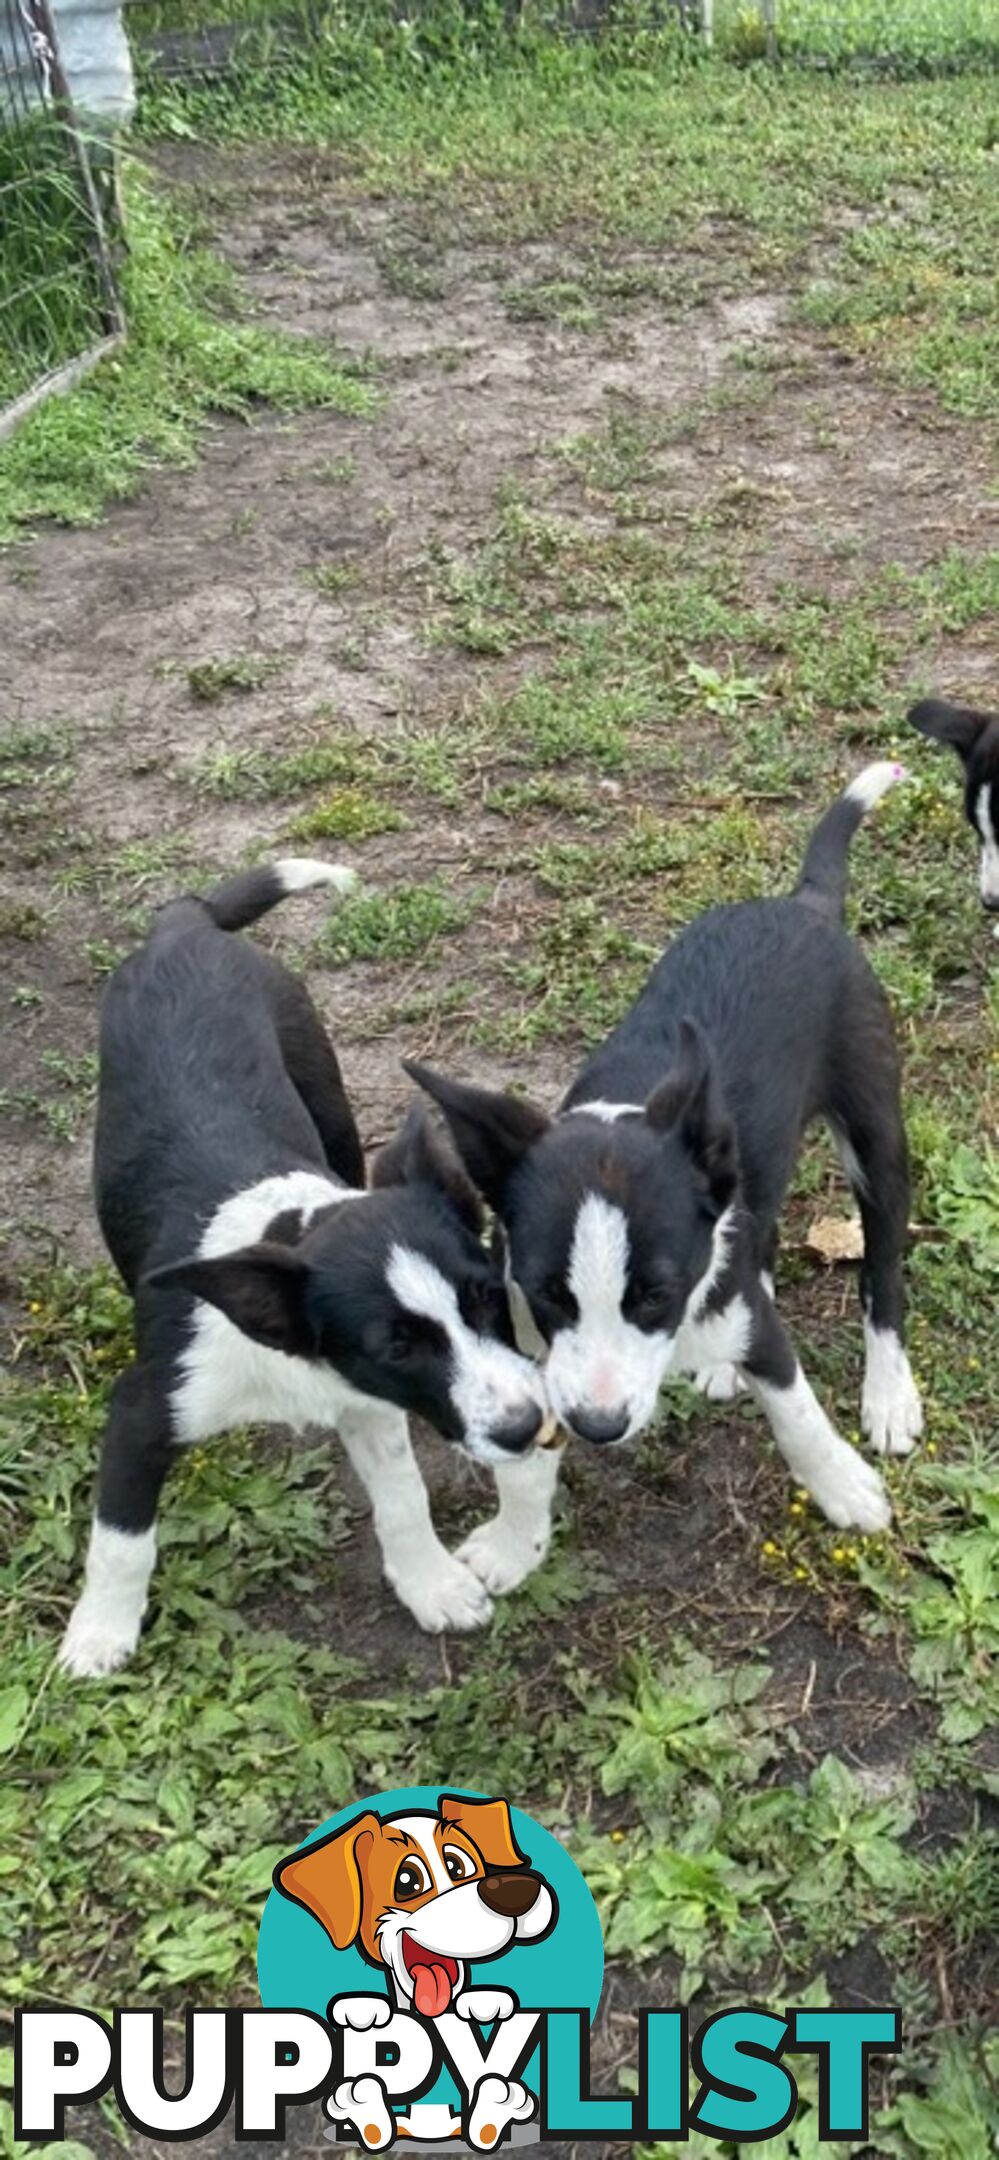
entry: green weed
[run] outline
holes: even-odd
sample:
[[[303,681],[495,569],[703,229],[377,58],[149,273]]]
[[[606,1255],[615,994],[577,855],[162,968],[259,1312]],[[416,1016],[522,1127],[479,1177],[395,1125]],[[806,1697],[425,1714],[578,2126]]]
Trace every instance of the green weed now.
[[[395,888],[390,892],[349,896],[315,942],[318,955],[334,963],[362,960],[397,961],[420,954],[442,937],[455,934],[465,926],[476,903],[471,896],[460,901],[437,883]]]
[[[226,658],[214,658],[194,665],[187,670],[188,687],[193,697],[202,702],[217,702],[227,691],[246,692],[256,690],[280,671],[281,661],[264,656],[247,654]]]
[[[341,787],[332,790],[307,811],[292,821],[286,829],[287,839],[298,842],[332,838],[360,841],[383,832],[406,829],[410,822],[398,809],[376,796],[367,794],[356,788]]]

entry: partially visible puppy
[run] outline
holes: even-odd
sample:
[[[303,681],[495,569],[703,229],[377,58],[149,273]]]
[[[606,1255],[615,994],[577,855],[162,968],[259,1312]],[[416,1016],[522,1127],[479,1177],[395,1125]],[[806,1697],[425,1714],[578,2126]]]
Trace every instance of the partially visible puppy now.
[[[408,1435],[406,1412],[418,1414],[504,1478],[541,1433],[547,1412],[541,1375],[514,1350],[502,1273],[482,1248],[480,1203],[462,1167],[419,1114],[375,1166],[375,1190],[364,1193],[364,1158],[336,1058],[304,986],[263,949],[229,934],[255,921],[287,894],[324,883],[343,890],[353,874],[325,863],[290,860],[239,875],[205,898],[181,897],[160,911],[145,945],[112,976],[103,1005],[95,1163],[96,1207],[109,1250],[135,1300],[136,1359],[113,1388],[84,1587],[65,1634],[60,1661],[77,1676],[111,1672],[127,1659],[138,1641],[156,1549],[155,1516],[163,1480],[182,1448],[248,1422],[335,1427],[370,1497],[387,1578],[422,1628],[474,1627],[489,1615],[490,1532],[479,1531],[469,1565],[440,1546]],[[550,1491],[556,1472],[541,1453],[539,1480]],[[521,1552],[521,1574],[543,1556],[542,1542],[533,1558]]]
[[[952,746],[964,764],[966,815],[981,844],[979,883],[982,902],[988,911],[999,911],[999,714],[991,714],[930,698],[912,706],[907,719],[926,738]],[[992,933],[999,938],[999,924]]]

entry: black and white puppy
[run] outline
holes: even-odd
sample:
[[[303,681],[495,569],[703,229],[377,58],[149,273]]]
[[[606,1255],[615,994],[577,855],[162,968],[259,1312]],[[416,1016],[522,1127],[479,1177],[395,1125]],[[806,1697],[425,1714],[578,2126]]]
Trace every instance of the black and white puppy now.
[[[723,1395],[742,1381],[764,1409],[789,1469],[832,1522],[874,1533],[889,1524],[891,1508],[880,1475],[834,1429],[806,1379],[774,1306],[772,1277],[778,1215],[804,1128],[820,1116],[831,1125],[862,1214],[865,1244],[861,1284],[867,1352],[861,1422],[879,1453],[907,1453],[922,1428],[920,1401],[903,1345],[902,1255],[907,1231],[909,1184],[897,1058],[888,1004],[867,960],[843,927],[848,845],[865,812],[902,776],[902,767],[881,762],[864,771],[822,817],[808,847],[800,881],[792,896],[715,908],[670,946],[634,1007],[585,1065],[554,1119],[527,1101],[465,1085],[413,1064],[407,1070],[440,1104],[464,1162],[506,1231],[512,1281],[537,1334],[551,1410],[572,1433],[595,1442],[627,1441],[649,1423],[666,1375],[689,1371]]]
[[[324,883],[342,891],[354,875],[333,865],[293,859],[237,876],[206,898],[182,897],[161,910],[144,946],[115,972],[102,1009],[95,1173],[97,1211],[108,1248],[135,1300],[136,1362],[117,1379],[111,1399],[85,1583],[62,1644],[61,1662],[76,1675],[107,1673],[128,1659],[138,1639],[156,1550],[155,1516],[163,1480],[181,1448],[247,1422],[334,1427],[368,1492],[389,1583],[424,1629],[480,1625],[490,1610],[487,1586],[512,1585],[506,1526],[497,1543],[486,1523],[455,1557],[438,1543],[405,1419],[413,1411],[495,1471],[501,1496],[510,1477],[507,1516],[555,1483],[551,1460],[531,1448],[547,1419],[543,1378],[514,1348],[502,1271],[482,1247],[480,1201],[461,1166],[419,1113],[376,1165],[375,1190],[364,1192],[364,1158],[336,1058],[304,985],[262,948],[229,934],[253,922],[286,894]],[[543,1556],[521,1538],[516,1549],[522,1575]]]
[[[929,698],[911,707],[907,719],[925,737],[949,745],[958,753],[965,770],[965,805],[967,818],[981,844],[979,887],[984,908],[999,912],[999,716]],[[999,924],[993,934],[999,937]]]

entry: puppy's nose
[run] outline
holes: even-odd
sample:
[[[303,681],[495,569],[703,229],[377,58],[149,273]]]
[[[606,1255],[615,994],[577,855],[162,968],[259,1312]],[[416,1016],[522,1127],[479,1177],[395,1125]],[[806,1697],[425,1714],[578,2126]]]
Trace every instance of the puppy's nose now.
[[[597,1444],[612,1443],[622,1438],[627,1431],[630,1420],[626,1409],[620,1408],[606,1413],[594,1410],[574,1408],[566,1414],[565,1421],[578,1437]]]
[[[530,1402],[522,1411],[502,1425],[492,1429],[490,1436],[495,1444],[513,1453],[524,1452],[538,1436],[544,1421],[542,1409]]]
[[[478,1885],[479,1897],[488,1909],[503,1917],[516,1918],[527,1912],[536,1901],[540,1887],[540,1878],[527,1868],[518,1868],[515,1872],[493,1873],[485,1876]]]
[[[983,895],[983,904],[986,910],[990,912],[995,912],[999,911],[999,892],[993,894]]]

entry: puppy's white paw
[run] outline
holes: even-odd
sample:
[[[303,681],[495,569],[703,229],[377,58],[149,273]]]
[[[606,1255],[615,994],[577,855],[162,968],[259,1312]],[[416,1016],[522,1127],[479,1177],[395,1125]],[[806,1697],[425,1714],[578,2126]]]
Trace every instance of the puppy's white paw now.
[[[81,1600],[73,1612],[58,1652],[57,1661],[61,1668],[76,1678],[106,1676],[121,1668],[133,1654],[139,1638],[139,1625],[124,1625],[106,1613],[88,1612],[85,1600]]]
[[[456,2014],[467,2022],[473,2021],[483,2025],[505,2020],[512,2015],[516,2007],[516,1999],[509,1991],[497,1989],[472,1989],[456,1997],[452,2006]]]
[[[348,2122],[355,2128],[365,2148],[377,2152],[390,2144],[394,2133],[394,2124],[387,2102],[385,2087],[373,2074],[340,2082],[324,2105],[331,2120]]]
[[[869,1329],[867,1333],[867,1354],[862,1398],[861,1425],[875,1451],[884,1455],[906,1455],[912,1450],[923,1429],[923,1411],[920,1397],[904,1348],[892,1331]]]
[[[490,2151],[496,2146],[510,2123],[529,2120],[535,2110],[534,2098],[521,2083],[494,2075],[487,2075],[481,2079],[475,2091],[468,2124],[468,2139],[477,2150]]]
[[[495,1595],[511,1591],[524,1581],[541,1563],[546,1555],[550,1541],[550,1525],[527,1534],[510,1527],[497,1517],[474,1530],[458,1549],[456,1557]]]
[[[450,1555],[441,1547],[419,1571],[389,1573],[389,1579],[399,1598],[426,1632],[465,1631],[484,1625],[489,1619],[492,1609],[491,1600],[483,1583],[458,1557]]]
[[[392,2015],[391,2005],[386,1997],[372,1994],[336,1999],[330,2003],[328,2013],[330,2021],[336,2025],[354,2031],[362,2032],[388,2024]]]
[[[840,1528],[855,1528],[869,1535],[887,1529],[892,1519],[891,1502],[879,1473],[856,1451],[843,1442],[842,1453],[809,1478],[809,1488],[817,1504],[830,1522]]]
[[[745,1388],[735,1364],[721,1363],[697,1369],[693,1376],[693,1387],[709,1400],[721,1402],[734,1400]]]

